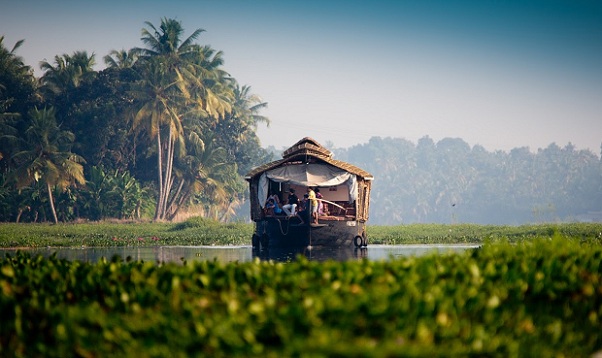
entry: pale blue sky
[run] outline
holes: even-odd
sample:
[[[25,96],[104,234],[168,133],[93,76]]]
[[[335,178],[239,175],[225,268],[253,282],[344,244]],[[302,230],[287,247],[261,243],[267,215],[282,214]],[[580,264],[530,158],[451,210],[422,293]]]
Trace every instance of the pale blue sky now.
[[[570,142],[580,149],[590,149],[599,155],[602,138],[602,1],[569,0],[391,1],[201,1],[59,1],[50,3],[37,0],[5,0],[0,7],[0,35],[5,35],[5,45],[10,48],[17,40],[26,39],[18,53],[39,72],[38,61],[79,50],[95,53],[99,69],[103,68],[102,57],[111,50],[141,46],[140,33],[145,21],[158,25],[162,16],[181,20],[188,36],[196,27],[205,29],[198,42],[224,52],[225,69],[242,84],[248,85],[270,105],[263,113],[272,120],[271,128],[260,127],[259,134],[264,146],[288,147],[302,137],[311,136],[323,144],[330,140],[338,148],[364,143],[372,136],[405,138],[414,142],[427,134],[436,141],[445,137],[460,137],[472,145],[479,144],[490,150],[529,146],[533,152],[554,143],[563,146]]]

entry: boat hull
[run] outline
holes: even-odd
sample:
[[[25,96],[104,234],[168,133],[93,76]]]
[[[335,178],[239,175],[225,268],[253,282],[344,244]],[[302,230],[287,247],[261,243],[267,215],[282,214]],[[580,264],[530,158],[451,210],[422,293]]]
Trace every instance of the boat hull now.
[[[286,248],[315,246],[330,247],[362,247],[367,245],[367,240],[365,230],[365,223],[354,220],[338,220],[326,221],[322,220],[317,224],[302,223],[297,217],[287,218],[279,218],[269,217],[256,222],[255,232],[253,236],[253,247],[258,249],[277,248]]]

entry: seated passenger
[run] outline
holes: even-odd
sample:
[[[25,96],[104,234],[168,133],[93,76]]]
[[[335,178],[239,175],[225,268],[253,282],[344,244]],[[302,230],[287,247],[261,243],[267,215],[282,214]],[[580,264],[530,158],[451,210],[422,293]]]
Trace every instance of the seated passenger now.
[[[282,209],[280,206],[278,198],[275,194],[272,196],[268,197],[265,207],[266,213],[266,215],[272,216],[281,214],[282,213]]]
[[[295,189],[291,188],[290,187],[289,192],[290,193],[288,197],[287,204],[282,207],[286,215],[290,217],[295,216],[296,208],[298,206],[299,200],[295,193]]]
[[[299,202],[299,204],[296,216],[301,220],[301,224],[303,224],[307,221],[309,221],[309,203],[308,194],[304,194],[304,195],[303,199]]]

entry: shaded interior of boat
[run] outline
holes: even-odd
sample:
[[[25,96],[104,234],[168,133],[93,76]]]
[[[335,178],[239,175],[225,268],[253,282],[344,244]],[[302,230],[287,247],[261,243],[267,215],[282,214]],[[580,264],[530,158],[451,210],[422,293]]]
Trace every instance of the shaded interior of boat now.
[[[318,191],[322,196],[318,201],[318,223],[325,221],[352,221],[356,220],[356,201],[350,202],[348,192],[346,185],[339,185],[330,187],[317,187],[313,189]],[[306,193],[306,187],[295,185],[283,185],[280,183],[271,182],[268,197],[276,196],[281,209],[286,202],[288,195],[289,189],[293,188],[300,200],[303,200],[303,193]],[[263,218],[272,217],[282,219],[294,219],[288,218],[284,210],[276,210],[264,207],[263,210]],[[297,212],[295,216],[303,222],[307,223],[309,219],[309,207]]]

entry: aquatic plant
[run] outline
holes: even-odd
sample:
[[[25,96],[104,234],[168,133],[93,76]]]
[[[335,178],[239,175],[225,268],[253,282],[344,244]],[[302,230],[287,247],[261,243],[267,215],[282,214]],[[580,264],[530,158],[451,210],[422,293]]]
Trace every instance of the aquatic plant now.
[[[383,261],[312,262],[302,258],[288,263],[265,261],[223,264],[215,261],[203,261],[181,265],[121,261],[117,258],[92,264],[18,254],[0,260],[0,311],[3,323],[0,327],[0,356],[210,356],[214,357],[345,356],[561,356],[588,357],[602,348],[602,247],[593,240],[581,240],[557,234],[514,243],[502,240],[462,254],[432,255]]]

